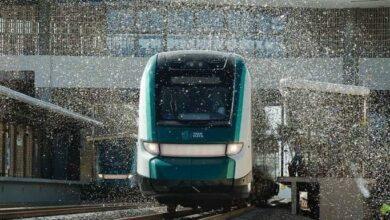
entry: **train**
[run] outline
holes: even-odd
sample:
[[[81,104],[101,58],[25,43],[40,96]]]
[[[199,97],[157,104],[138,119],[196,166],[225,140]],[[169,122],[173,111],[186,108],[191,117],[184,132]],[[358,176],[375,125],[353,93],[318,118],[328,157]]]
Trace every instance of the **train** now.
[[[93,144],[96,150],[94,159],[94,175],[95,177],[91,183],[85,187],[83,192],[85,199],[89,200],[94,199],[108,199],[120,201],[127,201],[129,198],[129,194],[134,194],[136,185],[134,180],[135,168],[135,152],[136,135],[128,134],[112,134],[110,135],[103,135],[87,138],[88,144]]]
[[[158,53],[150,58],[145,67],[140,84],[138,135],[136,155],[136,169],[138,184],[142,193],[147,196],[153,196],[159,203],[167,205],[168,212],[174,212],[177,205],[188,207],[229,207],[234,204],[246,201],[251,197],[253,181],[252,165],[251,120],[251,77],[243,58],[237,54],[212,51],[187,50]]]
[[[133,153],[132,150],[131,143],[128,139],[122,138],[111,140],[106,140],[96,141],[95,145],[97,152],[97,162],[96,166],[97,174],[97,182],[102,185],[106,185],[111,187],[116,186],[130,186],[131,181],[127,181],[133,177],[132,172],[132,166],[134,158],[132,158]]]

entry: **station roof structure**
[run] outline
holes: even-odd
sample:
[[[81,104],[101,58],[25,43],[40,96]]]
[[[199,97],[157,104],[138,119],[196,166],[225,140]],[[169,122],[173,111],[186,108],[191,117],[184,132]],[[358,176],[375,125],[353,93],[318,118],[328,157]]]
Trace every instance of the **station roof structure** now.
[[[89,117],[85,116],[51,103],[43,101],[39,99],[32,97],[11,89],[7,87],[3,86],[0,85],[0,97],[3,96],[34,106],[48,111],[74,119],[78,121],[93,125],[102,126],[103,126],[103,123]]]
[[[94,136],[86,136],[86,140],[89,141],[100,141],[105,140],[122,139],[137,139],[137,137],[138,137],[136,133],[127,132],[123,132],[123,133],[110,134],[106,134]]]
[[[305,89],[309,90],[322,92],[337,93],[349,95],[353,95],[368,96],[370,92],[370,90],[366,87],[340,84],[328,83],[316,81],[296,79],[281,79],[279,83],[279,88],[281,92],[286,91],[284,90],[288,88],[297,89]]]

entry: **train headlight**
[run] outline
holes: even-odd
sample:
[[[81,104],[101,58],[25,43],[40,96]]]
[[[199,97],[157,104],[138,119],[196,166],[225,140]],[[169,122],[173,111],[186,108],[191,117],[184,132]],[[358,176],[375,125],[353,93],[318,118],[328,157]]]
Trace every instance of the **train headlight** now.
[[[160,154],[159,153],[159,147],[158,143],[144,142],[142,143],[145,150],[151,154],[156,155]]]
[[[237,154],[241,151],[243,147],[243,143],[231,143],[227,145],[226,154],[226,155],[230,156],[228,155],[233,155]]]

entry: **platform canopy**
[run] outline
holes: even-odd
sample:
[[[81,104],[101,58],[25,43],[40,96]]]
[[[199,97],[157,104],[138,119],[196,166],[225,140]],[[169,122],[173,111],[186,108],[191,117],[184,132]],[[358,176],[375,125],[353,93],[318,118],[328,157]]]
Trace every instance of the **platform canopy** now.
[[[295,89],[304,89],[308,90],[321,92],[338,93],[342,94],[351,95],[368,96],[370,92],[370,91],[367,87],[350,85],[340,84],[329,83],[316,81],[296,79],[281,79],[279,83],[279,90],[283,93],[286,89],[290,88]]]
[[[40,100],[11,89],[7,87],[3,86],[0,85],[0,97],[3,96],[25,103],[29,105],[37,107],[48,111],[54,113],[74,119],[81,122],[93,125],[102,126],[103,126],[103,123],[89,117],[85,116],[51,103]]]

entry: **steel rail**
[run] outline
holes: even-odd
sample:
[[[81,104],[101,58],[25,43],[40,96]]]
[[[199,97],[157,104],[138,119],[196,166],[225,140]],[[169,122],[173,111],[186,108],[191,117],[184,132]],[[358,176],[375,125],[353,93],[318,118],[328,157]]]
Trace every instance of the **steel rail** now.
[[[241,215],[254,209],[256,208],[252,206],[248,207],[241,208],[226,212],[213,215],[202,218],[199,219],[206,220],[223,220],[232,218],[237,217]]]
[[[145,215],[128,217],[117,219],[118,220],[150,220],[173,219],[192,219],[215,220],[222,220],[236,217],[241,215],[246,212],[248,212],[254,209],[254,207],[250,206],[252,207],[237,208],[233,210],[229,211],[222,211],[218,210],[202,212],[201,210],[186,210],[178,211],[174,213],[161,213]]]
[[[134,204],[130,205],[117,205],[111,204],[109,205],[93,205],[61,206],[51,206],[39,207],[17,208],[6,208],[0,209],[0,219],[11,219],[20,218],[41,217],[45,216],[64,215],[73,214],[86,213],[97,212],[108,211],[128,209],[137,207]]]
[[[118,219],[116,220],[153,220],[170,219],[179,218],[195,214],[200,212],[200,211],[189,209],[185,209],[187,210],[181,210],[171,214],[172,213],[160,213],[144,215],[138,216],[126,217]]]

